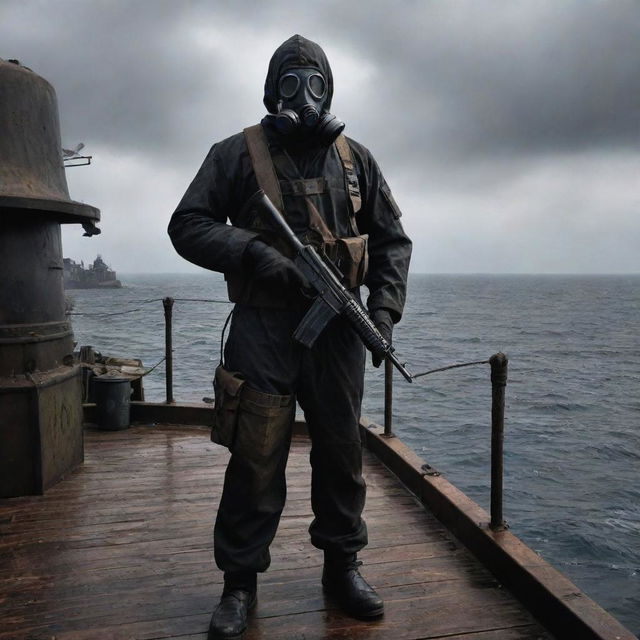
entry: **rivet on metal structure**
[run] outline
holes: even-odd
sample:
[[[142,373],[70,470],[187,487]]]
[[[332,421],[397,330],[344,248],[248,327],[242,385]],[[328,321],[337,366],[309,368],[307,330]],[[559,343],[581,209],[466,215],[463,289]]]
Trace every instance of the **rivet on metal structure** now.
[[[440,472],[436,469],[427,463],[426,463],[421,466],[421,470],[424,476],[437,477],[441,475],[441,472]]]

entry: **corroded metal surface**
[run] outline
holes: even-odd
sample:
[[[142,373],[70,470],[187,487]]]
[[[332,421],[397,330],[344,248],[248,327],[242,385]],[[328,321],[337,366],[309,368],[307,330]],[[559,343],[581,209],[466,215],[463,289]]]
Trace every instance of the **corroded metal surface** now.
[[[96,221],[101,219],[97,208],[70,200],[63,163],[57,103],[54,87],[46,80],[22,65],[0,59],[0,173],[0,218],[17,215],[18,210],[21,217],[34,213],[45,214],[50,220],[69,222]]]
[[[0,496],[16,496],[43,492],[82,461],[83,452],[80,368],[73,364],[73,334],[65,313],[60,222],[80,222],[88,234],[99,232],[92,223],[99,220],[98,209],[70,200],[64,171],[55,91],[49,83],[29,69],[16,63],[0,60],[0,275],[0,457]]]
[[[0,479],[0,497],[7,497],[31,494],[40,494],[83,461],[82,409],[80,402],[80,368],[63,366],[53,370],[18,376],[0,377]]]

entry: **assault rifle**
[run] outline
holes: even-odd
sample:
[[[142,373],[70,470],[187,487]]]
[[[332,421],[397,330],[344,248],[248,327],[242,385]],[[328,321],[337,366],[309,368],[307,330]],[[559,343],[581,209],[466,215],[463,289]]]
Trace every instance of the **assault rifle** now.
[[[313,246],[303,244],[294,233],[284,218],[264,192],[260,189],[251,199],[251,203],[269,215],[272,221],[276,223],[295,253],[294,262],[306,278],[317,295],[312,305],[294,332],[294,339],[307,347],[311,347],[331,319],[339,315],[343,316],[357,333],[366,347],[379,357],[389,359],[408,382],[412,382],[412,376],[394,353],[394,348],[380,333],[361,304],[341,283],[343,275],[329,260],[320,255]]]

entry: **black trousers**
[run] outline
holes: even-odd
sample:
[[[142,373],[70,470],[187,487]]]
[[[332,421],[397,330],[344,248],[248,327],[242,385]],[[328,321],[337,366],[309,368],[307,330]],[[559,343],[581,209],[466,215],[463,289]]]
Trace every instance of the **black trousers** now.
[[[269,395],[267,404],[280,406],[283,413],[265,412],[250,402],[240,423],[238,436],[226,472],[223,492],[214,529],[215,563],[225,572],[265,571],[270,563],[269,547],[275,535],[286,498],[285,470],[290,445],[296,397],[304,413],[312,444],[310,459],[312,470],[311,500],[314,517],[309,529],[312,545],[335,554],[354,554],[367,544],[367,530],[361,515],[364,506],[366,487],[362,475],[362,449],[359,431],[359,424],[363,387],[365,349],[355,332],[340,318],[334,319],[326,328],[312,348],[308,349],[293,341],[292,335],[301,318],[301,313],[288,310],[260,308],[236,305],[225,350],[225,368],[243,373],[248,388]]]

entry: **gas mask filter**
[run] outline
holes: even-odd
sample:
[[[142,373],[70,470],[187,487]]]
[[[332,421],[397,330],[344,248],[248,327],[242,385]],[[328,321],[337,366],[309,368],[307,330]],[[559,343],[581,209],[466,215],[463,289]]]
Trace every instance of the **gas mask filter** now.
[[[276,117],[276,126],[279,132],[285,135],[300,134],[315,135],[324,142],[329,144],[335,140],[345,127],[344,123],[331,114],[322,110],[326,100],[327,92],[326,82],[324,78],[316,69],[308,68],[288,69],[281,77],[279,81],[279,94],[278,113]]]

